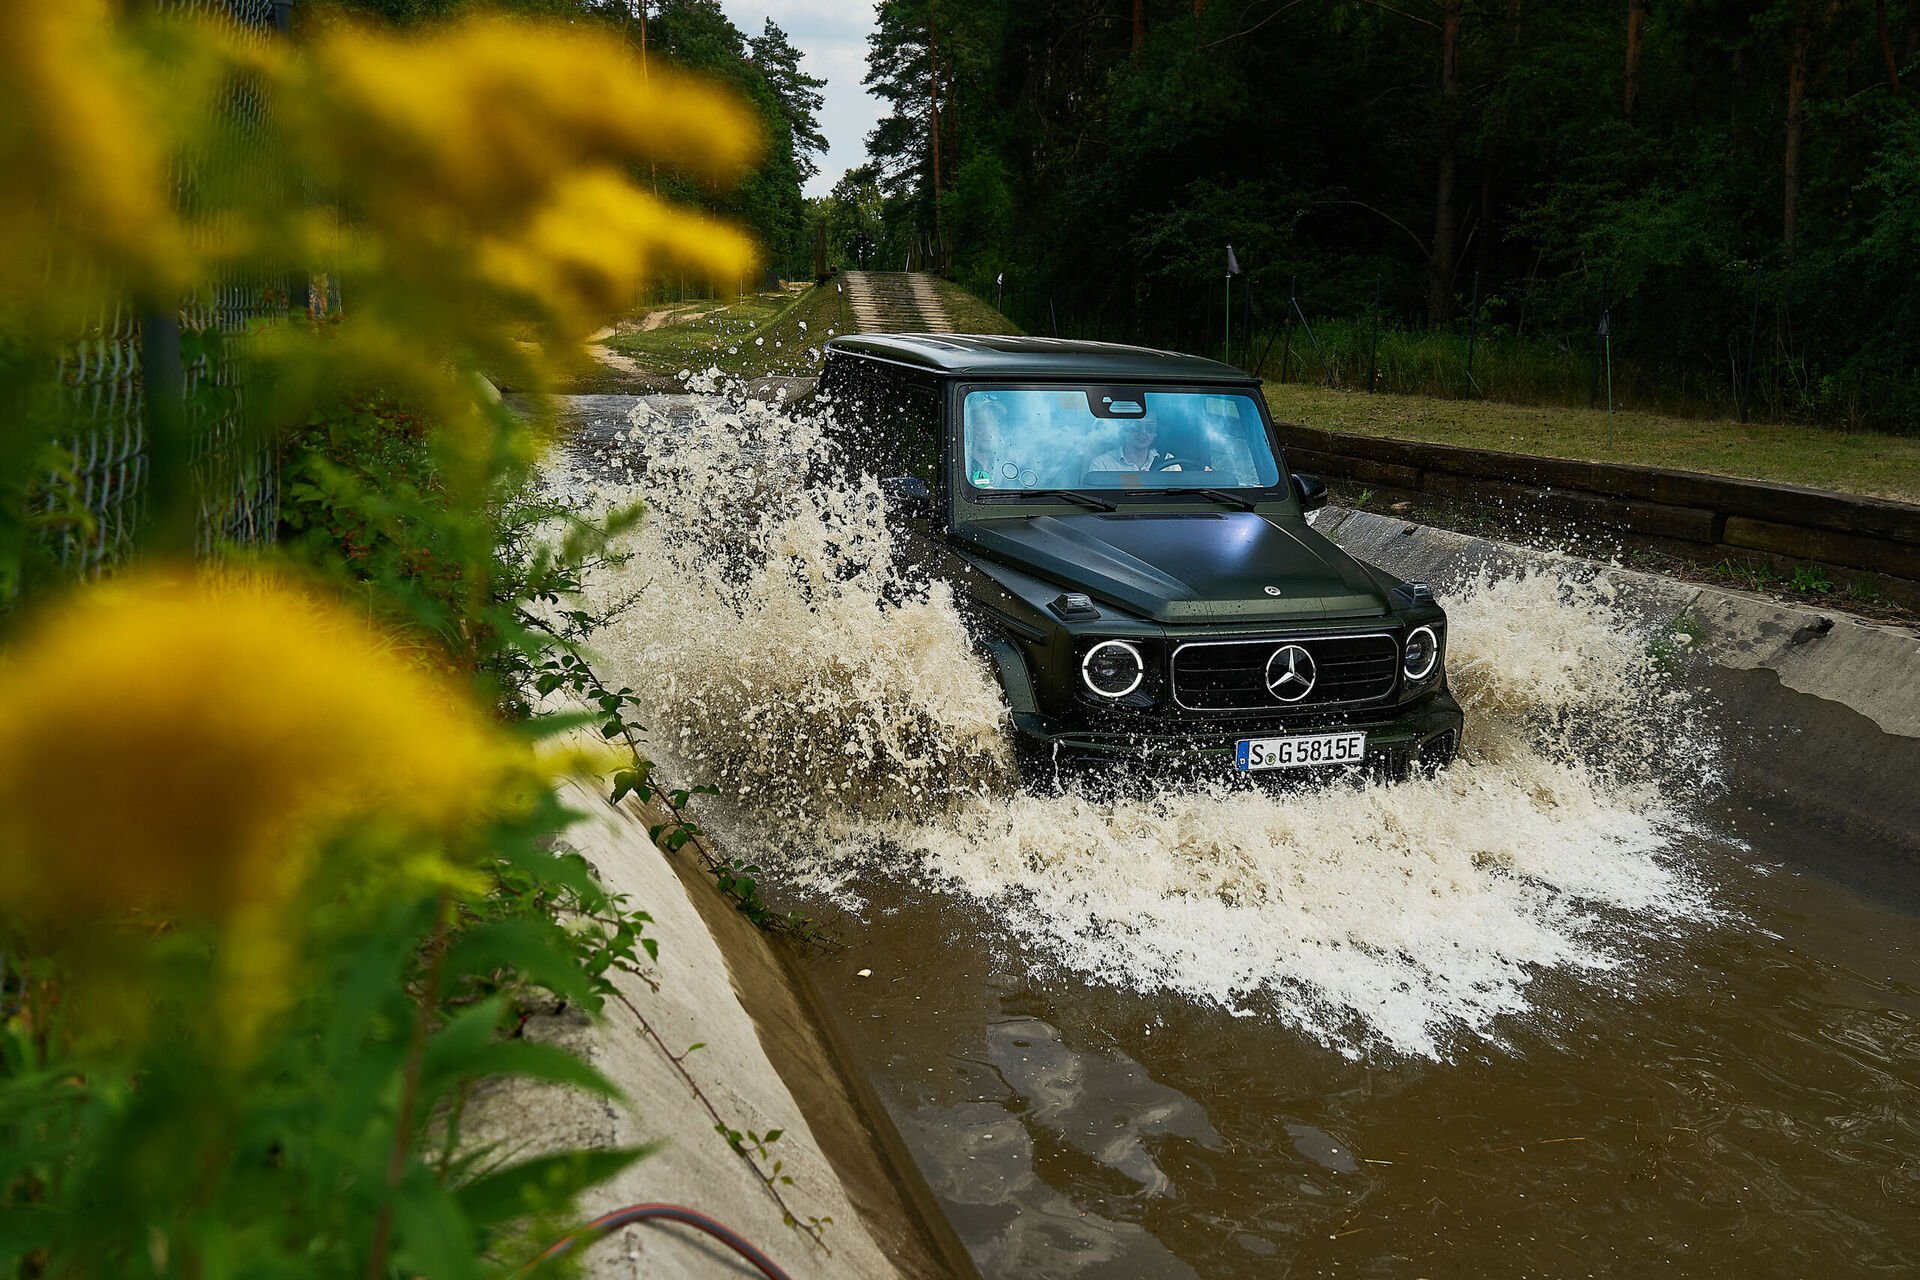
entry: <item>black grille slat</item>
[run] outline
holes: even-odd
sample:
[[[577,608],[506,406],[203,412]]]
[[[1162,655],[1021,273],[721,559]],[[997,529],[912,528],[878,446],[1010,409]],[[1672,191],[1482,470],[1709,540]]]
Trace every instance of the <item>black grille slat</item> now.
[[[1172,687],[1179,704],[1194,710],[1260,710],[1375,701],[1392,695],[1398,679],[1399,645],[1393,635],[1371,634],[1362,636],[1308,637],[1271,636],[1255,640],[1197,644],[1178,648],[1172,660]],[[1309,651],[1318,674],[1313,690],[1296,703],[1279,701],[1267,692],[1265,680],[1266,665],[1277,648],[1294,643]]]

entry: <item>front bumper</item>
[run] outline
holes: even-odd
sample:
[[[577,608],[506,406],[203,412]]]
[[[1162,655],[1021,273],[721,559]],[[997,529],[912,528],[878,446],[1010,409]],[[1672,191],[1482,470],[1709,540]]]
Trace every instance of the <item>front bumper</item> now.
[[[1362,730],[1368,735],[1364,771],[1389,778],[1405,777],[1416,765],[1433,770],[1450,762],[1458,749],[1464,724],[1463,712],[1445,686],[1424,697],[1402,705],[1361,710],[1335,718],[1316,718],[1311,722],[1240,719],[1112,730],[1070,724],[1036,711],[1016,711],[1012,718],[1022,754],[1059,763],[1094,762],[1189,765],[1202,772],[1233,774],[1237,742],[1249,738]],[[1283,775],[1350,772],[1354,766],[1336,766],[1331,769],[1281,770],[1272,772]]]

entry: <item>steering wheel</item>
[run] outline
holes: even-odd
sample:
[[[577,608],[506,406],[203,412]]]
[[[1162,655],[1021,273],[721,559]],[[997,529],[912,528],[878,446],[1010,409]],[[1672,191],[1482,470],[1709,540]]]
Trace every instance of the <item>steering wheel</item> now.
[[[1174,455],[1167,455],[1155,461],[1151,469],[1155,472],[1167,471],[1177,469],[1183,471],[1206,471],[1211,470],[1202,460]]]

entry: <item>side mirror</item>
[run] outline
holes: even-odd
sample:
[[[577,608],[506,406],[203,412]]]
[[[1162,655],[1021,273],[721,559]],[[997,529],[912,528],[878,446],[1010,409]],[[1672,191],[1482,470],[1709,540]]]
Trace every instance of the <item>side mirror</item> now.
[[[1324,481],[1316,475],[1294,472],[1291,477],[1293,489],[1300,502],[1303,512],[1317,510],[1325,506],[1328,501],[1328,492]]]
[[[909,518],[931,518],[934,513],[934,504],[930,488],[924,480],[919,477],[912,475],[886,478],[880,482],[883,495],[888,505],[896,514]]]

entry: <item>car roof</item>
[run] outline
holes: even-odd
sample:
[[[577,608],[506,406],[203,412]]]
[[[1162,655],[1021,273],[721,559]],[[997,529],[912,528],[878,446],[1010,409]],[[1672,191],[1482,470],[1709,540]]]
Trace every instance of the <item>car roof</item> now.
[[[915,333],[843,335],[827,342],[828,349],[866,356],[955,376],[1031,379],[1067,378],[1103,382],[1256,382],[1247,372],[1214,360],[1191,355],[1113,343],[1021,336]]]

